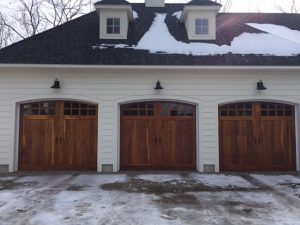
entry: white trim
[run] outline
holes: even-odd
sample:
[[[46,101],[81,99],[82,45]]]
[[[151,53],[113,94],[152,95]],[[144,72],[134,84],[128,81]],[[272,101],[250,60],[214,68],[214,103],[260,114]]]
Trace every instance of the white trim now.
[[[20,127],[19,129],[20,121],[20,105],[29,102],[41,101],[52,100],[63,100],[61,101],[68,100],[86,102],[98,105],[98,124],[97,157],[97,171],[100,172],[103,170],[100,164],[100,153],[102,146],[101,131],[102,130],[98,128],[101,127],[102,119],[102,104],[101,100],[94,98],[76,95],[60,95],[59,96],[55,95],[48,95],[42,96],[40,95],[36,96],[32,95],[28,96],[24,96],[20,98],[14,99],[11,106],[12,108],[12,116],[11,118],[14,125],[12,127],[12,139],[10,159],[9,172],[18,171],[18,165],[19,143],[19,137]]]
[[[113,163],[116,163],[114,167],[114,172],[116,172],[120,171],[120,117],[120,106],[124,104],[133,103],[131,102],[153,101],[172,101],[185,103],[195,105],[196,107],[196,169],[197,171],[201,171],[200,164],[200,153],[199,126],[199,107],[201,107],[201,102],[197,99],[198,100],[191,98],[181,96],[177,96],[161,95],[156,95],[133,96],[119,99],[114,102],[114,106],[116,114],[115,115],[115,121],[117,121],[117,128],[115,134],[117,138],[115,138],[117,149],[116,161]]]
[[[61,64],[63,65],[57,64],[6,64],[0,63],[0,68],[35,68],[58,69],[116,69],[114,70],[121,69],[119,70],[128,69],[149,69],[151,70],[156,69],[167,70],[171,69],[182,70],[300,70],[300,66],[215,66],[184,66],[176,65],[172,66],[148,65],[81,65]]]
[[[293,105],[295,108],[295,126],[296,148],[296,170],[300,172],[300,132],[300,123],[299,125],[300,117],[300,113],[299,106],[300,108],[300,103],[298,99],[295,99],[295,101],[291,101],[291,98],[284,97],[280,96],[261,96],[258,95],[254,96],[250,96],[250,98],[247,96],[235,97],[237,96],[225,98],[216,102],[215,109],[217,113],[216,123],[218,134],[217,142],[217,146],[219,146],[219,106],[225,104],[235,103],[242,102],[256,102],[254,101],[263,102],[265,101],[268,102],[283,103]],[[218,155],[218,168],[220,165],[219,154]],[[221,153],[220,152],[220,146],[219,149],[218,153]]]

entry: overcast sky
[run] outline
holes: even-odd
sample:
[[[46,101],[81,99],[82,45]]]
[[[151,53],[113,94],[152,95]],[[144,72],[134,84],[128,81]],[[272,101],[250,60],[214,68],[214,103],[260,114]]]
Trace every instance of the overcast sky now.
[[[232,5],[229,11],[232,12],[278,12],[278,6],[280,6],[288,12],[289,11],[292,0],[232,0]],[[15,2],[15,0],[14,1],[6,0],[0,0],[0,6],[2,10],[1,11],[3,10],[3,7],[8,6],[9,1],[10,2]],[[174,2],[180,3],[184,2],[186,2],[189,0],[166,0],[167,3]],[[299,9],[299,14],[300,12],[300,0],[295,0]],[[131,2],[144,2],[144,0],[128,0]]]

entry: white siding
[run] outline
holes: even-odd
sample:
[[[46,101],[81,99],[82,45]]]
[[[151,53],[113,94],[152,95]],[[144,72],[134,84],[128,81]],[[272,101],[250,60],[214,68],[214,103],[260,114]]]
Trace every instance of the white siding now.
[[[118,171],[119,141],[119,103],[140,100],[167,99],[191,102],[197,105],[198,109],[197,119],[198,135],[198,170],[202,172],[204,164],[214,164],[217,171],[219,167],[218,118],[218,104],[226,102],[244,100],[270,100],[288,102],[295,104],[297,108],[300,101],[300,76],[299,70],[241,70],[215,70],[203,69],[199,70],[167,69],[59,69],[1,69],[0,74],[0,165],[9,164],[10,171],[17,169],[17,158],[18,124],[17,105],[21,102],[39,99],[75,99],[94,102],[99,104],[99,111],[98,168],[100,172],[103,164],[113,164],[114,171]],[[264,91],[256,91],[256,82],[261,78],[268,89]],[[50,88],[55,78],[60,79],[62,88],[58,91]],[[161,82],[164,90],[157,92],[153,89],[158,78]]]

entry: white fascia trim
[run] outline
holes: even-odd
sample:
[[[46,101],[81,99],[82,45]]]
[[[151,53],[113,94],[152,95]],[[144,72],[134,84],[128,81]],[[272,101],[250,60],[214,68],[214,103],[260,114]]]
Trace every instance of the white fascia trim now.
[[[36,68],[55,69],[110,69],[115,70],[122,69],[149,69],[154,70],[152,69],[161,70],[217,70],[272,70],[300,70],[300,66],[183,66],[177,65],[173,66],[147,65],[70,65],[48,64],[0,64],[0,68],[4,68],[11,69],[18,68],[16,69],[22,68],[26,69],[27,68],[32,69]]]

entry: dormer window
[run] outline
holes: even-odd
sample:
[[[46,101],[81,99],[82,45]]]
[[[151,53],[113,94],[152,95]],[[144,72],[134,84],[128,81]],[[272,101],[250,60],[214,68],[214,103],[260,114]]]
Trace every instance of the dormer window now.
[[[102,0],[95,3],[95,7],[99,16],[99,39],[127,39],[129,23],[133,21],[133,12],[131,4],[125,0]]]
[[[189,40],[216,40],[216,21],[217,15],[222,5],[214,1],[210,0],[192,0],[184,6],[183,11],[181,15],[180,22],[185,24],[187,35]]]
[[[120,34],[120,18],[107,18],[107,27],[106,25],[107,34]]]
[[[195,21],[195,34],[198,35],[208,35],[209,33],[209,21],[208,19],[196,18]]]

